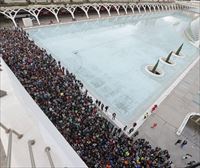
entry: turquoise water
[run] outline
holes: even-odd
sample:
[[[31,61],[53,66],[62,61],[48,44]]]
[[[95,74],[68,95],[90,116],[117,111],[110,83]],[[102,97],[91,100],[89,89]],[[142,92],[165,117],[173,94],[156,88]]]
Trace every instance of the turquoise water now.
[[[165,14],[158,14],[130,16],[117,17],[108,19],[82,22],[31,29],[27,30],[31,38],[40,46],[44,48],[49,52],[80,79],[94,96],[101,100],[104,104],[109,105],[111,110],[116,112],[118,118],[122,123],[127,124],[138,119],[153,102],[157,100],[162,93],[166,90],[197,56],[198,50],[187,41],[184,35],[184,31],[192,19],[180,13],[167,13]],[[165,73],[163,77],[151,77],[145,70],[145,66],[149,64],[155,64],[158,59],[163,56],[167,56],[171,50],[176,50],[184,42],[182,53],[186,56],[182,58],[171,57],[176,64],[174,67],[166,65],[160,62],[159,66]]]

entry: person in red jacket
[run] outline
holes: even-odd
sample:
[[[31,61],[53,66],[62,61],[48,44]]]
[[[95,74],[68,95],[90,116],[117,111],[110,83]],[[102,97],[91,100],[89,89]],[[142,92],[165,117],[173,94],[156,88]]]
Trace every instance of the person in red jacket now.
[[[156,103],[152,108],[151,111],[151,113],[155,112],[155,111],[157,108],[158,107]]]

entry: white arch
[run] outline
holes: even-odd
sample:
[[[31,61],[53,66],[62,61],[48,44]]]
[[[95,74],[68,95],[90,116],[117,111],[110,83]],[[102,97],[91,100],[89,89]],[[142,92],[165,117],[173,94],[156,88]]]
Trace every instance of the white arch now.
[[[75,18],[74,13],[77,7],[78,6],[72,5],[73,6],[70,5],[66,5],[68,6],[62,8],[66,9],[69,13],[70,12],[71,15],[74,20]]]
[[[138,5],[134,5],[137,7],[139,14],[141,11],[140,10],[140,6]]]
[[[52,8],[51,10],[51,7],[43,7],[41,8],[40,9],[40,10],[32,8],[32,12],[28,11],[29,13],[33,13],[32,14],[36,19],[39,25],[40,25],[39,16],[40,12],[44,9],[45,9],[50,12],[54,15],[58,23],[59,21],[57,15],[55,12],[56,11],[52,11],[55,9]],[[37,14],[35,13],[37,10]],[[58,11],[59,13],[59,10]]]
[[[101,5],[107,10],[109,16],[111,16],[110,9],[111,9],[111,5],[109,4],[103,4],[105,5]]]
[[[117,12],[118,15],[120,15],[120,14],[119,10],[120,6],[119,4],[114,5],[116,4],[111,5],[114,7]]]
[[[174,8],[176,11],[176,5],[175,3]]]
[[[89,6],[95,9],[97,13],[99,18],[101,17],[100,12],[101,6],[97,4],[93,4]]]
[[[162,12],[164,10],[164,6],[162,4],[160,5]]]
[[[79,6],[76,6],[83,10],[87,18],[88,19],[89,19],[88,12],[88,11],[90,7],[89,5],[83,5]]]
[[[174,10],[176,10],[176,4],[173,5]]]
[[[182,135],[181,134],[187,123],[191,116],[200,116],[200,113],[192,112],[190,113],[188,113],[184,119],[182,123],[178,129],[179,130],[175,133],[178,135]]]
[[[55,17],[58,23],[59,23],[58,13],[61,8],[62,7],[45,7],[42,9],[45,9],[52,13]]]
[[[140,14],[141,12],[141,8],[143,8],[145,13],[149,8],[149,12],[156,11],[176,9],[187,8],[187,7],[180,4],[168,4],[170,5],[163,3],[159,4],[155,3],[139,4],[131,3],[119,3],[115,4],[111,3],[99,3],[101,4],[94,3],[96,4],[91,4],[73,5],[69,5],[69,4],[65,6],[64,5],[50,6],[38,7],[36,6],[31,8],[29,7],[24,7],[26,8],[20,7],[20,9],[4,9],[4,11],[1,11],[2,14],[6,16],[13,21],[14,25],[17,26],[15,20],[16,15],[19,10],[24,10],[31,14],[34,18],[35,17],[39,25],[40,25],[39,15],[42,9],[45,9],[52,13],[55,17],[58,23],[59,21],[58,14],[61,8],[63,8],[67,10],[71,15],[73,19],[75,18],[74,13],[78,6],[84,12],[87,18],[89,18],[88,10],[91,7],[95,9],[100,19],[101,15],[100,11],[103,6],[107,11],[109,16],[111,16],[111,15],[110,11],[112,6],[114,7],[118,15],[120,15],[120,8],[121,6],[124,10],[126,14],[128,13],[127,8],[130,7],[132,11],[132,13],[135,13],[135,8],[134,10],[135,6]]]
[[[133,15],[134,13],[134,6],[136,5],[132,4],[129,4],[129,7],[131,8]]]
[[[11,19],[14,24],[15,27],[17,27],[17,25],[15,19],[16,16],[19,10],[22,10],[20,9],[6,9],[6,10],[2,12],[0,10],[0,14],[1,13],[10,19]]]
[[[40,22],[38,17],[40,12],[43,8],[24,8],[26,9],[22,9],[28,12],[34,17],[35,17],[37,22],[38,22],[38,25],[40,25]]]
[[[160,7],[157,3],[156,7],[158,8],[158,11],[160,11]]]
[[[154,12],[156,12],[156,5],[153,5]]]
[[[148,4],[147,7],[149,8],[149,12],[151,12],[151,5]]]
[[[126,15],[128,14],[127,11],[128,5],[126,4],[121,4],[121,6],[122,6],[124,10]]]
[[[174,9],[174,5],[171,5],[172,9],[173,11]]]
[[[146,12],[146,5],[141,5],[141,6],[144,10],[145,14]]]

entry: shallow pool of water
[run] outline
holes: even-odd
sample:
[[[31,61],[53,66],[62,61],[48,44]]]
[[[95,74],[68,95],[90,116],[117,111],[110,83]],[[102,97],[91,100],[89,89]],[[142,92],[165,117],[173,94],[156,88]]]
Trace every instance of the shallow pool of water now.
[[[39,46],[46,49],[58,60],[81,80],[92,94],[103,102],[104,104],[109,105],[111,110],[116,112],[118,118],[122,123],[127,124],[138,119],[145,111],[175,80],[192,62],[197,56],[198,50],[190,44],[184,35],[184,31],[190,22],[191,18],[180,13],[165,13],[161,14],[154,14],[118,17],[100,20],[87,21],[70,24],[43,27],[26,30]],[[171,50],[176,50],[184,42],[182,53],[185,57],[183,58],[171,57],[176,66],[169,66],[160,62],[158,67],[164,71],[164,77],[153,77],[145,71],[145,66],[149,64],[155,64],[160,57],[166,57]]]

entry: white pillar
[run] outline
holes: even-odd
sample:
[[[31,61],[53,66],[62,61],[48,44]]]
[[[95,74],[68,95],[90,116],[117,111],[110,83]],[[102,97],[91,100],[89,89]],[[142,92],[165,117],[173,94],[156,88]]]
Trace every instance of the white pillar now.
[[[15,18],[17,14],[20,9],[16,9],[6,10],[8,9],[4,10],[6,11],[0,12],[9,18],[10,19],[11,19],[15,27],[17,27],[17,25],[15,19]],[[14,14],[13,15],[13,13],[14,13]]]
[[[127,7],[129,7],[125,4],[124,6],[122,3],[122,6],[124,10],[126,15],[128,14],[127,11]]]
[[[58,13],[61,7],[48,7],[44,8],[46,9],[52,13],[55,17],[58,23],[59,23]]]
[[[40,12],[42,9],[43,8],[26,8],[28,9],[23,9],[28,12],[33,16],[35,17],[38,23],[39,26],[40,24],[40,22],[38,17]]]
[[[111,15],[110,11],[111,7],[110,5],[103,5],[107,11],[109,16],[111,16]]]
[[[140,6],[136,5],[137,8],[140,14]]]
[[[157,5],[158,11],[160,11],[160,9],[159,5]]]
[[[87,6],[83,5],[79,7],[85,12],[87,19],[89,19],[88,12],[88,11],[90,7],[90,6],[85,5]]]
[[[12,17],[10,18],[13,22],[15,27],[17,27],[17,25],[15,21],[15,18]]]
[[[134,13],[134,5],[129,5],[129,7],[131,8],[133,15]]]
[[[99,19],[101,17],[100,12],[101,6],[94,4],[96,5],[92,5],[92,6],[97,12]]]
[[[155,6],[153,6],[154,10],[155,13],[156,11],[156,10]]]
[[[149,9],[149,12],[151,12],[151,6],[149,5],[147,5]]]
[[[74,20],[75,18],[74,13],[77,7],[78,6],[67,6],[62,8],[66,9],[69,13],[70,12],[71,15]]]
[[[145,5],[142,5],[143,8],[145,13],[146,13],[146,9]]]
[[[120,6],[118,5],[113,5],[116,10],[118,15],[120,15],[119,10]]]

